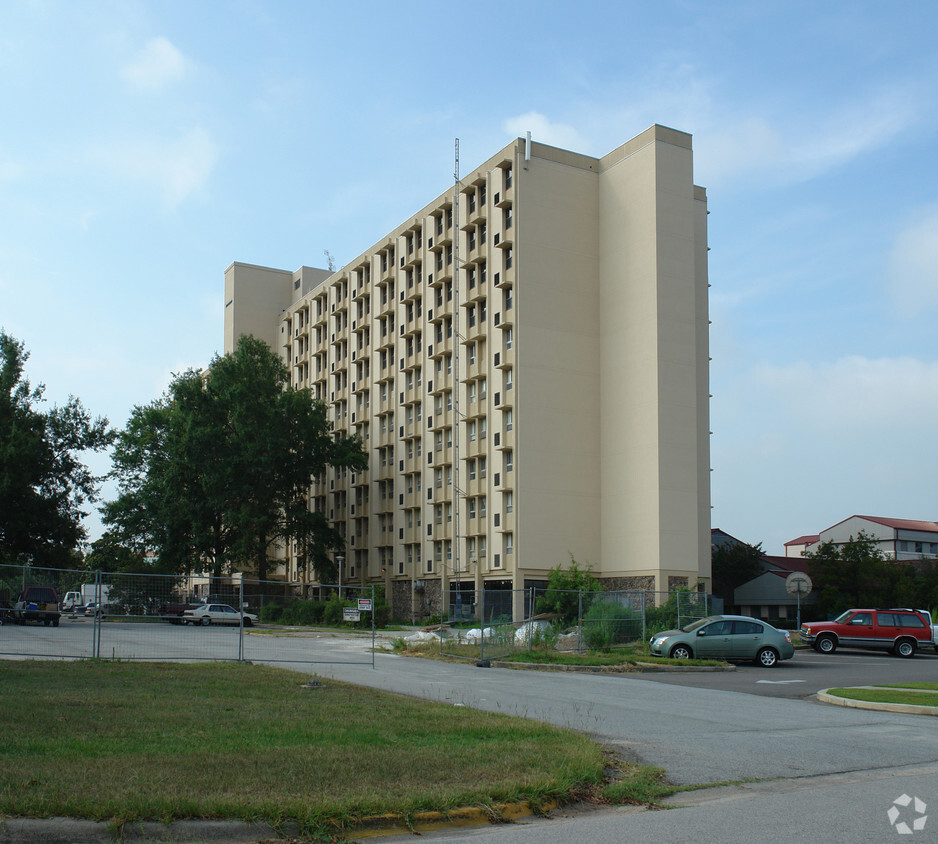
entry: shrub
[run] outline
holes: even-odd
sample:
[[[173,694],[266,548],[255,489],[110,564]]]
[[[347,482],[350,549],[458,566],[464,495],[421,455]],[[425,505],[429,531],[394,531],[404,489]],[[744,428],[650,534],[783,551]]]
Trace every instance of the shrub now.
[[[566,569],[558,568],[550,569],[547,592],[536,601],[535,613],[558,613],[567,621],[577,620],[580,610],[580,593],[583,593],[583,609],[585,613],[594,594],[602,591],[602,584],[593,576],[589,566],[582,570],[576,560],[571,555],[571,565]]]
[[[298,599],[285,608],[280,619],[281,623],[294,625],[311,626],[322,622],[325,604],[321,601],[308,599]]]
[[[630,607],[626,606],[615,600],[599,599],[594,602],[584,614],[582,628],[583,639],[587,648],[593,650],[603,650],[636,638],[640,635],[640,620]]]
[[[259,609],[259,618],[262,623],[273,623],[279,620],[284,610],[283,606],[276,604],[266,604]]]
[[[646,610],[646,621],[648,634],[685,626],[695,618],[703,618],[706,614],[706,596],[686,587],[679,587],[670,593],[665,603],[657,607],[651,607]]]

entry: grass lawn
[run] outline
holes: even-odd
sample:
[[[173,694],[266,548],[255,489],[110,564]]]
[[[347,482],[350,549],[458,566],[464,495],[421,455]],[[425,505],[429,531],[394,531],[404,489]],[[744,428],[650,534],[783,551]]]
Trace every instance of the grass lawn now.
[[[658,665],[691,666],[717,666],[725,664],[716,660],[680,660],[649,655],[647,648],[626,646],[608,651],[562,652],[550,649],[536,648],[520,650],[487,643],[485,656],[505,662],[564,665],[594,667],[635,666],[639,663]],[[439,643],[409,643],[402,638],[393,641],[393,649],[397,654],[435,658],[441,657]],[[444,640],[444,658],[450,655],[466,659],[478,659],[480,654],[479,645],[458,644]]]
[[[536,806],[590,791],[601,799],[604,787],[615,802],[650,802],[675,790],[663,784],[658,769],[619,766],[614,785],[604,781],[608,761],[600,747],[577,733],[533,721],[423,701],[331,681],[316,689],[300,688],[309,677],[278,668],[227,663],[191,665],[90,661],[71,662],[5,661],[0,689],[3,734],[0,743],[0,816],[48,817],[56,815],[122,822],[147,819],[216,818],[297,822],[309,834],[326,834],[371,814],[394,813],[407,817],[415,812],[524,799]]]
[[[923,706],[938,707],[938,693],[924,690],[930,688],[938,690],[938,684],[930,683],[911,683],[906,686],[884,686],[873,689],[847,688],[834,688],[828,690],[829,694],[848,699],[872,702],[906,704]],[[924,691],[905,690],[910,687]]]

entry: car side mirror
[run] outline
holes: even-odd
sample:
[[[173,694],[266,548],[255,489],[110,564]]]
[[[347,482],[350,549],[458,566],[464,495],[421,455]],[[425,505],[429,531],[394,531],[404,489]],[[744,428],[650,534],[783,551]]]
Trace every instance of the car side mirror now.
[[[705,630],[699,630],[697,634],[698,637],[702,636],[706,636],[707,634]]]

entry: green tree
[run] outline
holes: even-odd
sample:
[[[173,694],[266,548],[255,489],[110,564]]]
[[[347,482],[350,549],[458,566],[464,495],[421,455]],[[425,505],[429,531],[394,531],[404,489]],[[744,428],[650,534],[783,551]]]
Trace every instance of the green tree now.
[[[809,572],[817,598],[816,608],[820,613],[835,615],[849,608],[869,606],[896,606],[898,602],[900,587],[904,593],[909,589],[907,578],[915,574],[906,571],[908,565],[887,559],[879,548],[875,538],[861,531],[858,535],[839,545],[831,541],[822,542],[813,553],[809,553]]]
[[[760,543],[753,545],[741,542],[726,542],[714,547],[712,554],[712,594],[723,599],[727,607],[735,604],[734,594],[735,589],[762,573],[764,554]]]
[[[570,564],[567,568],[557,567],[549,571],[547,591],[536,601],[536,613],[559,613],[565,621],[575,621],[581,609],[586,612],[595,593],[602,592],[602,583],[592,575],[591,567],[581,568],[571,554]],[[583,592],[582,606],[579,598]]]
[[[76,397],[70,397],[66,405],[42,409],[44,386],[33,388],[24,376],[24,367],[29,356],[22,343],[0,330],[0,562],[72,568],[81,563],[76,550],[87,535],[81,521],[87,513],[84,507],[96,500],[102,478],[95,475],[81,460],[83,453],[104,451],[111,443],[114,436],[105,418],[93,418]]]
[[[100,537],[91,543],[91,547],[84,557],[85,568],[90,572],[97,571],[131,573],[152,573],[156,571],[153,566],[149,565],[142,554],[122,544],[117,536],[112,531],[107,531]]]
[[[266,580],[269,553],[274,544],[295,541],[299,552],[321,579],[335,575],[328,552],[344,548],[342,539],[322,513],[309,511],[307,499],[310,482],[331,467],[361,470],[368,466],[359,438],[336,435],[329,421],[324,403],[314,400],[309,391],[291,388],[287,367],[265,343],[252,337],[241,337],[235,353],[215,358],[206,373],[188,372],[176,377],[165,396],[147,407],[136,408],[126,429],[119,435],[114,462],[121,495],[105,509],[105,522],[115,527],[122,540],[152,549],[177,570],[196,568],[208,561],[216,578],[236,564]]]

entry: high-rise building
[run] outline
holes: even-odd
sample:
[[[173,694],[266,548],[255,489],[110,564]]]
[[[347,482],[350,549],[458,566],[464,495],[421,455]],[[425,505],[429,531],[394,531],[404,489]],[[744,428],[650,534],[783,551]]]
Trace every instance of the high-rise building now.
[[[284,356],[295,387],[308,388],[329,406],[335,429],[360,434],[371,461],[366,473],[334,472],[311,487],[311,506],[325,513],[346,536],[343,582],[383,582],[398,614],[409,615],[415,603],[437,612],[453,586],[519,590],[546,581],[548,570],[576,560],[610,586],[665,591],[710,580],[710,544],[707,202],[705,189],[694,185],[691,136],[657,124],[600,159],[518,138],[345,266],[335,271],[303,267],[293,272],[235,263],[226,270],[225,351],[245,332],[264,339]],[[307,577],[301,560],[286,548],[284,574],[292,580]]]

